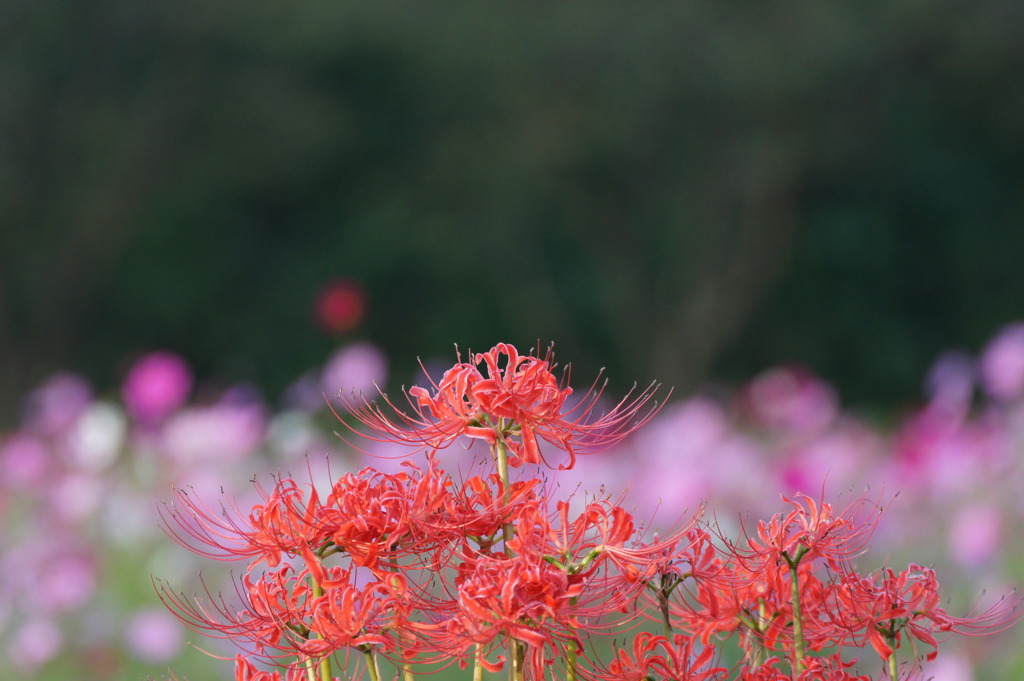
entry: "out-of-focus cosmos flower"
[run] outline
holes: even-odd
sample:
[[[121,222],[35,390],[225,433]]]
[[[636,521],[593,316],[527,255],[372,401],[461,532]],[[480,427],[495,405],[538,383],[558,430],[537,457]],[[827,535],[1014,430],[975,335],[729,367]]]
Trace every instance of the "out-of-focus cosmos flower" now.
[[[192,387],[192,376],[190,368],[182,358],[170,352],[154,352],[143,357],[130,370],[121,389],[126,409],[132,417],[143,423],[153,423],[161,421],[185,403]]]
[[[1007,401],[1024,397],[1024,323],[1015,323],[1004,328],[983,350],[980,362],[981,379],[986,392],[995,399]]]
[[[330,356],[323,370],[320,381],[323,392],[328,396],[351,393],[375,393],[387,384],[388,364],[386,357],[379,347],[369,342],[355,342],[343,346]]]

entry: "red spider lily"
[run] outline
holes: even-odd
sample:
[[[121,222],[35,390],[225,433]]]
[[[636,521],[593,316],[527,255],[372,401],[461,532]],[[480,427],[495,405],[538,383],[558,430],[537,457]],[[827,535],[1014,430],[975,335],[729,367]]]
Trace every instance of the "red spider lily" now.
[[[485,363],[488,377],[475,383],[471,389],[471,400],[477,404],[487,423],[495,425],[495,437],[500,437],[507,445],[510,453],[509,464],[515,467],[527,463],[540,463],[541,459],[537,438],[538,433],[548,441],[559,444],[571,455],[572,448],[564,443],[566,436],[558,432],[560,414],[566,399],[572,392],[571,388],[561,388],[550,369],[550,350],[546,359],[520,356],[513,346],[502,343],[486,353],[476,355],[476,364]],[[503,424],[510,424],[509,429],[502,428]],[[502,356],[506,360],[502,368]]]
[[[770,649],[780,638],[785,636],[792,617],[788,586],[772,581],[757,580],[739,569],[729,573],[732,580],[718,579],[700,583],[688,588],[689,600],[682,602],[673,601],[670,606],[671,623],[696,636],[703,644],[708,645],[714,636],[743,630],[750,633]]]
[[[583,655],[580,638],[583,633],[606,633],[625,622],[632,627],[640,623],[629,607],[646,585],[644,580],[658,571],[661,564],[672,560],[670,555],[686,531],[646,547],[636,540],[632,518],[624,510],[607,501],[591,502],[576,518],[571,516],[568,503],[559,502],[553,515],[546,510],[547,499],[531,495],[511,509],[514,536],[507,547],[513,554],[463,550],[454,586],[454,599],[451,603],[435,602],[425,608],[438,623],[448,618],[452,621],[443,627],[423,625],[417,628],[426,645],[464,659],[472,645],[479,645],[489,652],[506,645],[509,638],[525,643],[527,663],[541,669],[569,649]],[[487,662],[489,669],[502,667],[503,661]],[[635,544],[626,549],[628,540]]]
[[[254,651],[254,655],[272,662],[287,658],[316,659],[328,656],[341,649],[371,647],[386,652],[394,648],[392,634],[384,633],[403,621],[408,609],[403,599],[404,579],[399,575],[391,574],[386,582],[373,581],[362,588],[353,584],[351,571],[337,567],[325,568],[311,555],[307,560],[313,568],[297,571],[289,565],[257,576],[248,574],[243,577],[238,589],[239,605],[232,605],[207,593],[206,598],[190,599],[161,590],[162,599],[180,619],[192,628],[212,637],[228,639]]]
[[[691,566],[701,566],[693,575],[686,574],[680,591],[684,596],[668,605],[671,623],[692,634],[707,645],[718,634],[741,633],[741,645],[750,655],[765,650],[790,650],[796,635],[794,629],[793,579],[797,580],[800,605],[801,638],[812,650],[819,650],[834,644],[837,637],[830,619],[829,585],[820,580],[809,561],[793,567],[780,560],[751,562],[733,546],[726,542],[717,557],[709,555],[714,549],[706,544],[707,536],[697,532],[701,552],[691,558]]]
[[[247,658],[239,654],[235,659],[235,681],[303,681],[307,678],[305,669],[298,667],[293,667],[286,670],[283,677],[280,671],[275,671],[271,672],[260,670]]]
[[[841,511],[804,495],[783,499],[791,509],[759,524],[739,546],[694,516],[671,533],[648,541],[631,514],[610,498],[554,504],[534,465],[550,463],[540,449],[557,448],[569,459],[560,468],[573,468],[577,456],[613,444],[654,416],[658,407],[646,408],[657,387],[632,392],[604,416],[594,417],[603,390],[596,383],[575,405],[567,374],[556,380],[552,354],[523,355],[504,342],[449,369],[439,383],[406,391],[410,413],[399,411],[381,394],[388,411],[360,398],[346,402],[371,439],[425,448],[426,467],[406,463],[396,475],[368,469],[338,477],[326,494],[283,477],[245,514],[233,503],[210,507],[183,490],[163,514],[170,535],[197,553],[222,560],[249,560],[232,602],[209,592],[192,599],[160,587],[160,598],[187,624],[213,637],[233,640],[249,653],[236,659],[236,681],[294,681],[329,676],[335,659],[348,671],[361,664],[378,679],[377,656],[385,656],[410,675],[412,665],[474,664],[474,677],[509,666],[513,681],[546,678],[552,665],[564,665],[567,679],[654,681],[863,681],[839,655],[845,645],[872,646],[895,670],[894,650],[905,636],[936,650],[941,634],[994,632],[1017,621],[1008,601],[974,617],[952,618],[940,606],[934,572],[915,566],[898,575],[888,569],[866,578],[852,573],[851,559],[862,551],[875,523],[876,504],[862,498]],[[440,469],[438,451],[462,438],[488,442],[498,471],[455,480]],[[666,634],[639,633],[607,666],[594,668],[592,638],[629,632],[653,621],[663,626]],[[747,666],[729,671],[716,665],[717,643],[735,634]],[[284,672],[260,672],[250,660],[281,663]],[[506,465],[527,468],[512,482]]]
[[[741,669],[739,677],[737,681],[793,681],[793,677],[786,672],[777,667],[782,662],[776,657],[772,657],[762,664],[754,666],[745,666]]]
[[[850,671],[856,664],[856,660],[844,661],[839,654],[825,656],[805,658],[803,671],[798,675],[798,681],[872,681],[869,675],[856,675]]]
[[[565,408],[572,389],[555,378],[553,371],[553,354],[550,348],[543,358],[520,354],[511,344],[501,343],[487,352],[474,355],[471,363],[459,362],[446,372],[438,384],[431,383],[433,391],[420,387],[409,388],[406,396],[412,413],[405,413],[382,394],[382,399],[395,416],[389,416],[380,406],[359,398],[346,399],[345,405],[353,416],[380,436],[371,439],[433,449],[443,448],[461,437],[484,440],[492,445],[500,441],[507,447],[511,467],[543,462],[538,439],[547,441],[566,453],[570,460],[557,468],[573,468],[577,453],[591,453],[611,446],[652,418],[657,408],[641,413],[658,388],[653,384],[639,393],[631,392],[603,416],[596,417],[595,412],[603,391],[596,383],[573,407]]]
[[[387,556],[410,540],[413,530],[409,493],[411,481],[407,473],[389,475],[367,468],[357,474],[346,474],[337,481],[320,512],[320,518],[328,530],[328,536],[335,548],[348,554],[355,565],[376,567],[382,556]],[[393,565],[393,559],[387,562]]]
[[[576,518],[570,518],[570,503],[563,501],[557,502],[557,509],[554,515],[549,514],[546,499],[537,499],[534,503],[524,504],[515,509],[513,521],[516,535],[509,547],[514,553],[533,552],[549,556],[549,562],[572,574],[592,574],[604,559],[603,553],[606,546],[619,546],[633,537],[635,530],[631,514],[605,500],[589,503]]]
[[[630,580],[645,585],[656,576],[677,575],[682,556],[685,556],[691,544],[690,531],[698,516],[694,516],[684,525],[663,537],[656,536],[651,542],[645,543],[635,538],[630,546],[614,544],[610,542],[601,544],[601,553],[611,562]]]
[[[165,506],[163,513],[165,529],[174,539],[199,555],[222,560],[250,559],[255,562],[263,561],[271,568],[277,567],[285,556],[297,557],[307,549],[347,553],[356,565],[375,568],[383,558],[389,568],[398,557],[411,555],[423,546],[440,540],[437,524],[429,522],[448,501],[451,481],[432,464],[424,474],[410,464],[408,472],[385,474],[369,468],[338,478],[324,502],[310,483],[308,494],[292,478],[279,479],[269,493],[258,487],[265,503],[256,504],[248,514],[224,504],[216,511],[185,490],[178,490],[176,504]]]
[[[449,475],[439,469],[436,458],[431,455],[427,457],[427,466],[423,474],[417,476],[407,489],[410,519],[414,527],[413,533],[435,537],[443,536],[448,537],[464,535],[463,524],[458,520],[452,523],[452,516],[462,514],[454,514],[452,510],[457,496],[456,485]],[[419,471],[406,461],[403,465],[409,466],[410,470]]]
[[[803,560],[824,559],[833,570],[844,570],[850,559],[863,552],[874,528],[877,517],[868,522],[857,515],[866,504],[876,505],[861,497],[839,514],[834,513],[832,505],[824,502],[817,503],[807,495],[798,494],[796,499],[781,498],[794,509],[786,514],[777,514],[768,521],[758,522],[756,536],[747,536],[749,550],[737,555],[739,560],[789,564],[794,565]]]
[[[570,575],[535,557],[521,555],[508,559],[502,559],[499,555],[480,558],[457,578],[458,602],[460,610],[459,623],[474,642],[488,642],[498,635],[505,634],[539,648],[552,641],[545,625],[556,623],[573,626],[572,615],[565,614],[574,600],[583,593],[582,580],[578,575]]]
[[[625,613],[645,586],[645,580],[657,572],[674,540],[645,546],[635,539],[635,529],[631,515],[608,501],[592,501],[576,518],[570,518],[570,505],[560,500],[555,516],[550,516],[542,503],[527,504],[518,509],[513,522],[516,536],[508,545],[515,554],[538,555],[551,565],[569,576],[578,576],[585,584],[584,595],[575,599],[573,610],[575,615],[592,622],[591,630],[608,629],[617,622],[600,620],[615,612]],[[635,545],[627,549],[623,544],[632,539]]]
[[[296,555],[302,545],[317,544],[323,540],[323,534],[317,521],[318,497],[312,488],[308,501],[300,486],[292,479],[278,479],[271,493],[257,487],[265,503],[255,505],[247,515],[239,510],[236,504],[221,504],[219,509],[215,510],[187,490],[176,488],[177,498],[174,504],[164,506],[161,512],[164,522],[164,530],[179,543],[198,555],[219,560],[251,559],[255,561],[265,561],[270,568],[279,566],[283,554]]]
[[[466,659],[480,645],[482,666],[492,671],[500,670],[504,664],[502,656],[490,661],[492,653],[506,646],[512,638],[522,643],[525,655],[524,669],[531,678],[544,678],[544,669],[567,649],[581,649],[578,620],[574,611],[575,600],[583,594],[583,579],[554,567],[538,556],[515,556],[510,558],[503,553],[487,556],[475,556],[473,561],[461,565],[455,580],[455,600],[447,614],[435,609],[436,624],[415,627],[425,646],[454,658]]]
[[[670,641],[667,637],[643,632],[633,639],[632,651],[618,650],[615,660],[610,663],[606,671],[594,673],[595,678],[605,681],[645,681],[658,675],[663,679],[674,681],[703,681],[724,680],[728,669],[709,665],[717,652],[710,645],[694,651],[694,640],[687,636],[678,633]]]
[[[696,527],[688,530],[686,534],[686,548],[677,555],[677,563],[672,570],[679,578],[689,578],[699,583],[707,583],[714,579],[725,571],[726,567],[719,549],[714,542],[712,534],[705,527]]]
[[[416,518],[420,531],[440,542],[443,538],[449,541],[461,542],[468,539],[474,541],[481,551],[488,552],[500,533],[502,526],[521,506],[536,503],[539,498],[539,480],[513,481],[508,488],[508,503],[504,502],[505,494],[504,487],[498,475],[492,474],[488,481],[478,476],[471,477],[458,487],[450,479],[443,492],[427,497],[431,487],[426,483],[423,490],[417,491],[420,501]]]
[[[855,523],[852,517],[865,503],[862,498],[836,517],[830,504],[818,504],[804,494],[796,500],[783,499],[794,506],[793,510],[758,524],[756,536],[747,535],[747,547],[741,548],[720,536],[722,548],[719,552],[709,544],[709,536],[699,537],[700,554],[688,556],[691,568],[700,570],[686,587],[689,598],[671,605],[670,610],[675,622],[707,644],[713,635],[740,631],[744,647],[749,651],[774,650],[798,641],[816,651],[834,644],[838,635],[831,623],[827,599],[828,588],[813,571],[817,558],[834,570],[845,570],[850,558],[861,551],[872,526]],[[798,617],[800,630],[793,623]]]
[[[579,617],[602,618],[605,622],[593,624],[593,631],[608,628],[621,622],[606,621],[613,613],[627,613],[636,603],[636,599],[657,577],[673,573],[681,558],[690,548],[690,533],[696,518],[666,536],[645,541],[635,526],[632,515],[608,499],[592,501],[573,517],[569,502],[558,501],[555,514],[548,514],[544,503],[526,504],[516,510],[513,522],[516,537],[508,544],[513,552],[540,555],[552,565],[571,575],[581,575],[586,581],[586,595],[576,603],[576,612]]]
[[[952,634],[981,635],[1001,631],[1015,624],[1020,619],[1020,613],[1015,611],[1020,602],[1019,598],[1003,599],[977,616],[953,617],[941,607],[940,588],[933,569],[912,564],[900,574],[887,567],[869,578],[853,574],[844,575],[834,590],[835,603],[832,608],[837,626],[844,629],[850,642],[856,645],[870,644],[883,660],[887,660],[900,645],[904,634],[931,647],[925,658],[932,661],[937,655],[939,637]]]
[[[334,485],[325,503],[318,511],[318,522],[323,527],[327,542],[320,547],[330,553],[345,552],[355,565],[378,570],[396,570],[400,559],[405,560],[404,568],[411,567],[407,559],[419,564],[434,552],[430,567],[435,570],[440,567],[436,557],[437,551],[465,540],[469,530],[486,528],[492,535],[506,516],[507,510],[496,503],[489,486],[474,478],[467,484],[474,489],[469,495],[461,494],[450,477],[439,469],[433,457],[428,457],[428,466],[422,471],[407,461],[404,465],[407,470],[397,474],[384,474],[368,468],[358,473],[342,476]],[[512,485],[512,504],[517,503],[533,484],[526,482]]]
[[[407,608],[396,588],[404,585],[404,579],[398,575],[393,575],[389,583],[373,582],[362,589],[350,583],[348,571],[340,571],[331,587],[324,589],[324,595],[316,600],[312,607],[309,628],[311,635],[298,646],[301,653],[311,658],[322,658],[344,648],[367,649],[371,647],[386,653],[394,649],[395,643],[391,634],[385,633],[386,629],[394,630],[407,613]]]
[[[803,670],[796,672],[787,672],[780,669],[781,660],[776,657],[770,658],[762,664],[755,666],[746,666],[742,668],[737,681],[872,681],[868,675],[856,675],[850,671],[857,661],[845,661],[837,654],[825,656],[805,658]]]
[[[308,619],[312,590],[305,579],[305,572],[296,574],[292,567],[287,565],[254,578],[247,573],[236,587],[237,602],[229,603],[221,596],[215,596],[207,589],[204,595],[191,598],[179,593],[175,593],[165,586],[158,584],[158,592],[162,601],[185,625],[209,637],[229,640],[253,649],[258,656],[271,662],[295,656],[298,644],[303,640],[302,623]]]

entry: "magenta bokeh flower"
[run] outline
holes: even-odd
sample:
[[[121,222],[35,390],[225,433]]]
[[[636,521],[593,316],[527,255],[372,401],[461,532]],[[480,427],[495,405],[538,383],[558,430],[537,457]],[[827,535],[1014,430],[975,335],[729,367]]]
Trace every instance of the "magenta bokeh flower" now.
[[[806,435],[819,433],[831,425],[838,415],[838,399],[832,387],[804,368],[790,366],[771,369],[758,376],[746,389],[743,398],[744,406],[756,423],[766,427],[786,430],[793,434]]]
[[[47,565],[41,560],[36,567],[39,571],[33,586],[38,590],[34,600],[40,611],[48,613],[60,613],[73,611],[85,605],[94,594],[98,585],[99,575],[96,559],[84,550],[77,553],[70,553],[66,549],[61,551],[54,550]]]
[[[1004,328],[986,347],[982,353],[980,361],[981,380],[986,392],[993,398],[1007,401],[1017,399],[1024,396],[1024,323],[1015,323]]]
[[[970,660],[955,652],[950,652],[927,664],[926,669],[921,677],[930,681],[975,681],[975,677]]]
[[[164,609],[146,609],[138,612],[130,618],[125,628],[125,635],[128,646],[137,658],[148,663],[162,663],[172,659],[180,653],[184,643],[183,627],[177,619]]]
[[[0,443],[0,475],[2,479],[0,485],[23,489],[32,487],[44,481],[50,471],[52,463],[52,453],[41,440],[31,435],[23,433],[17,433],[4,442]]]
[[[8,646],[8,658],[15,668],[25,671],[34,671],[56,657],[65,643],[59,627],[53,620],[42,618],[34,618],[22,624],[13,635]]]
[[[949,553],[960,564],[968,567],[983,568],[990,564],[994,556],[999,550],[1003,539],[1001,513],[997,506],[985,502],[960,508],[956,512],[949,529]]]
[[[388,364],[384,353],[374,344],[364,341],[347,344],[335,352],[326,363],[320,380],[322,389],[328,395],[355,393],[375,393],[386,384],[388,373]],[[321,406],[324,404],[321,397]]]
[[[179,356],[169,352],[161,351],[146,355],[133,366],[123,384],[122,391],[125,407],[129,414],[142,423],[151,424],[161,421],[181,406],[187,399],[192,387],[193,379],[191,371],[187,363]]]
[[[929,401],[929,408],[953,416],[963,415],[970,407],[976,380],[976,369],[974,359],[965,353],[954,351],[943,354],[933,363],[925,382],[925,388]]]
[[[63,433],[73,425],[81,414],[89,407],[93,400],[93,390],[89,383],[83,378],[75,374],[63,373],[52,376],[27,397],[25,424],[29,430],[44,435],[58,435]]]
[[[172,460],[184,465],[192,466],[208,462],[226,463],[232,461],[239,461],[262,445],[266,429],[266,417],[264,407],[258,403],[240,404],[223,402],[207,407],[191,407],[180,412],[170,419],[162,431],[159,444],[162,452]]]

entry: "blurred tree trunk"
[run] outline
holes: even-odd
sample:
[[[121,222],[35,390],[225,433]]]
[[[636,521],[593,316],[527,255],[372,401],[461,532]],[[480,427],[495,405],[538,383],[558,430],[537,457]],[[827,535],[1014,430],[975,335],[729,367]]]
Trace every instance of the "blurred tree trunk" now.
[[[704,228],[696,230],[703,235],[700,252],[690,256],[694,273],[691,285],[676,285],[673,290],[663,290],[653,306],[659,318],[652,323],[649,359],[643,375],[658,376],[660,380],[684,390],[692,389],[707,376],[714,361],[742,330],[757,305],[769,297],[778,279],[784,272],[792,253],[800,219],[798,203],[800,165],[795,157],[795,149],[767,148],[753,144],[740,166],[717,169],[720,177],[709,179],[703,195],[708,199],[705,209],[699,212]],[[722,181],[722,177],[740,177],[740,182]]]

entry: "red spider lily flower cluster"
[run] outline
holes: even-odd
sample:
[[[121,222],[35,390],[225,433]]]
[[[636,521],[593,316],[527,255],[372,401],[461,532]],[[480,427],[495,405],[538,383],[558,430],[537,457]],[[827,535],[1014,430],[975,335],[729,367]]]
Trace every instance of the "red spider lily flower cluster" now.
[[[838,513],[829,505],[802,495],[787,501],[793,509],[758,524],[756,532],[737,544],[702,527],[690,532],[691,545],[679,556],[681,567],[660,577],[648,592],[649,609],[668,631],[681,631],[707,647],[724,637],[735,636],[746,662],[734,678],[742,681],[868,680],[853,669],[857,664],[847,651],[873,649],[888,670],[888,679],[915,678],[921,659],[933,660],[943,638],[955,633],[972,635],[994,633],[1017,623],[1018,598],[1004,598],[984,612],[968,617],[952,617],[940,606],[941,595],[934,571],[913,564],[900,574],[887,567],[865,576],[856,571],[852,560],[862,552],[874,523],[867,510],[878,505],[863,498]],[[899,671],[894,657],[905,636],[930,647],[922,657],[916,652],[905,672]],[[695,674],[685,678],[707,678]]]
[[[864,681],[850,650],[874,650],[891,681],[909,677],[896,665],[896,653],[909,638],[928,647],[925,658],[933,657],[945,635],[991,633],[1016,622],[1010,598],[975,616],[957,618],[943,610],[934,572],[917,566],[862,575],[852,566],[871,533],[876,506],[862,499],[840,512],[803,494],[787,501],[791,509],[759,524],[736,543],[695,515],[670,533],[648,539],[631,514],[608,498],[554,499],[551,487],[536,478],[512,479],[508,469],[541,462],[540,439],[566,454],[571,468],[577,448],[613,442],[649,418],[650,390],[617,405],[604,417],[591,418],[599,391],[567,411],[571,389],[553,378],[551,357],[524,356],[503,343],[449,370],[432,392],[414,387],[408,393],[414,413],[388,417],[368,402],[356,404],[356,417],[370,428],[370,436],[427,448],[423,464],[407,462],[399,473],[387,474],[369,468],[339,477],[327,491],[282,477],[247,511],[228,501],[212,506],[185,489],[164,510],[165,527],[176,540],[206,557],[247,563],[228,595],[209,589],[191,598],[160,583],[161,598],[181,619],[200,632],[236,643],[243,652],[235,658],[236,681],[331,681],[342,677],[381,680],[385,663],[406,681],[449,664],[471,670],[474,681],[501,670],[512,681],[541,680],[557,672],[570,681]],[[488,442],[496,469],[456,479],[440,468],[438,451],[460,437]],[[743,660],[725,665],[725,641],[735,640]],[[633,639],[625,647],[615,643],[624,635]],[[914,672],[917,652],[904,668]]]

